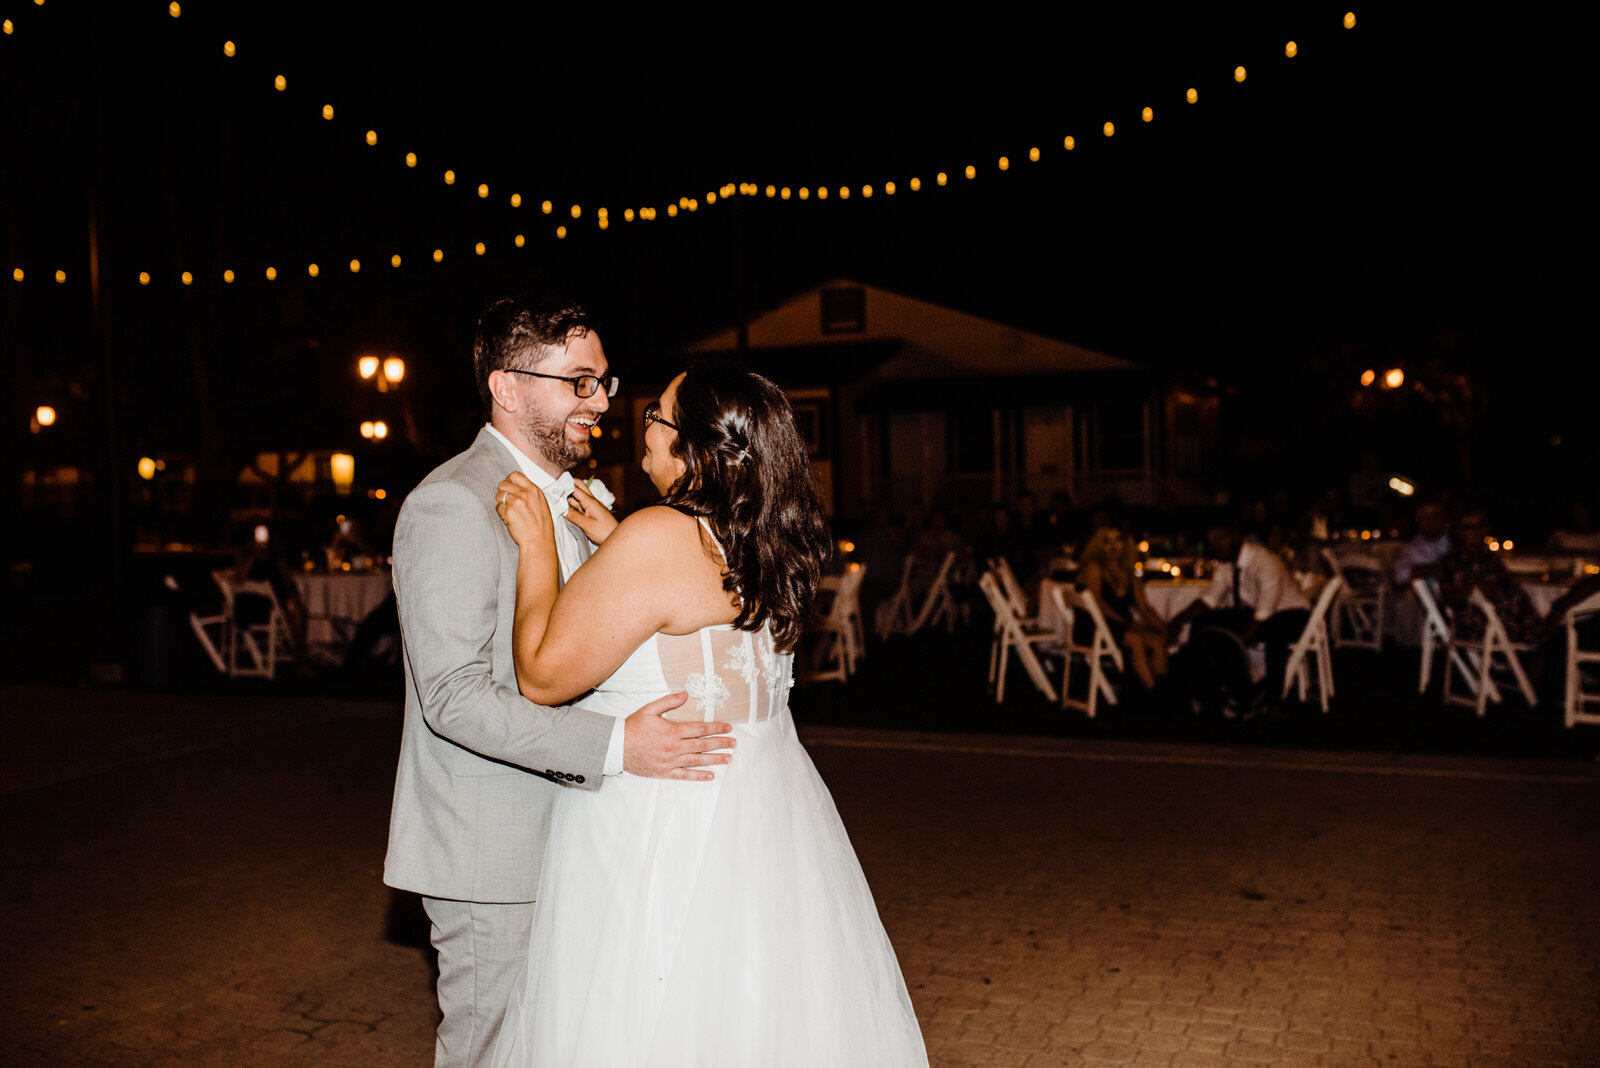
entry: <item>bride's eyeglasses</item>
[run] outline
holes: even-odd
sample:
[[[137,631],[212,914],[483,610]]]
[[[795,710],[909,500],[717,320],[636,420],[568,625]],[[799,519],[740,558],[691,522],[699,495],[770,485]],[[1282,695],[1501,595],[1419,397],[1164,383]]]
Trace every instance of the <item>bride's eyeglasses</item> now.
[[[603,378],[592,375],[559,376],[505,367],[506,371],[520,375],[564,381],[570,384],[578,398],[588,398],[594,396],[603,386],[606,397],[615,397],[621,381],[615,375]]]
[[[647,431],[652,423],[659,423],[676,431],[680,431],[678,425],[661,416],[659,402],[653,401],[646,405],[643,411],[643,427]]]

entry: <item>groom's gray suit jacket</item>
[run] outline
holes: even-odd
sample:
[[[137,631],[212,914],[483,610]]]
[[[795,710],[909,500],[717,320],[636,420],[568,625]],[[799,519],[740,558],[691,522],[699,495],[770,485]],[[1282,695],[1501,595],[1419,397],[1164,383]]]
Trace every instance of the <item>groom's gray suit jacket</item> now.
[[[393,577],[403,637],[405,670],[404,724],[385,869],[386,884],[432,897],[478,902],[527,902],[535,898],[555,784],[599,789],[613,725],[612,717],[576,709],[540,707],[519,696],[514,675],[513,642],[517,549],[493,507],[497,485],[517,464],[504,446],[484,428],[471,447],[431,472],[403,503],[395,532]]]

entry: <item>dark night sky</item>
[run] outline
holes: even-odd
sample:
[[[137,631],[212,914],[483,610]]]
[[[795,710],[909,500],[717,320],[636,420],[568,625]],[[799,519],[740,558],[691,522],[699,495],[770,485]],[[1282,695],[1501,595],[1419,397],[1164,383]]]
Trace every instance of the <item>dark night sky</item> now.
[[[1477,373],[1497,403],[1485,426],[1524,462],[1548,465],[1551,436],[1589,449],[1593,372],[1575,314],[1594,290],[1592,188],[1579,170],[1580,100],[1570,31],[1508,10],[1499,22],[1458,3],[1376,4],[1344,31],[1341,6],[1297,3],[1079,6],[998,4],[942,15],[925,6],[634,10],[594,5],[461,4],[422,14],[391,4],[188,3],[175,21],[160,3],[13,3],[16,34],[0,39],[0,75],[9,114],[1,175],[4,267],[26,266],[24,286],[1,278],[7,375],[24,382],[94,377],[88,324],[86,211],[103,142],[107,303],[119,364],[149,387],[133,403],[191,388],[182,350],[196,336],[218,367],[215,395],[232,408],[248,388],[270,410],[285,386],[319,378],[341,389],[352,353],[374,344],[409,353],[422,382],[453,377],[476,308],[521,284],[553,282],[592,298],[608,316],[607,346],[618,368],[733,320],[827,277],[851,276],[1168,369],[1298,396],[1338,394],[1363,365],[1396,362]],[[668,220],[665,203],[745,180],[857,189],[850,202],[739,200]],[[623,207],[658,204],[657,222],[624,224]],[[182,438],[176,416],[146,436]],[[594,208],[611,209],[610,231],[594,229]],[[186,290],[172,280],[185,267],[200,279]],[[45,282],[58,265],[72,276],[65,287]],[[438,387],[459,400],[466,383]]]

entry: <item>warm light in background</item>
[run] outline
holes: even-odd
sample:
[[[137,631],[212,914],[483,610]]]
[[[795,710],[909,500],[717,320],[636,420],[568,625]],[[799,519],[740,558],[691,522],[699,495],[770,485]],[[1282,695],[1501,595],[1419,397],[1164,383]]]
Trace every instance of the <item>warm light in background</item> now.
[[[140,477],[146,480],[153,479],[157,471],[157,466],[155,460],[150,457],[141,457],[137,463],[137,470]]]
[[[1033,146],[1029,151],[1029,159],[1033,162],[1038,162],[1041,155],[1039,148]]]
[[[1234,80],[1239,83],[1242,83],[1246,78],[1246,69],[1243,65],[1236,67],[1234,74]]]
[[[0,31],[7,35],[12,35],[14,32],[14,26],[11,20],[5,19],[0,25]]]
[[[358,361],[358,371],[363,379],[371,379],[379,370],[381,362],[376,355],[364,355]]]
[[[780,199],[785,200],[789,200],[791,197],[791,187],[785,186],[780,189]]]
[[[553,205],[551,201],[546,200],[541,203],[541,209],[544,214],[551,214],[553,210]]]
[[[447,169],[444,173],[443,178],[446,185],[454,185],[456,178],[455,171]]]
[[[486,245],[482,242],[475,243],[475,253],[480,256],[484,255],[486,251]]]
[[[886,195],[894,195],[896,191],[896,183],[891,181],[884,184],[884,191]]]
[[[567,235],[567,228],[563,225],[557,227],[556,236],[560,239],[564,239]]]
[[[365,135],[366,143],[370,146],[376,146],[378,139],[377,134],[375,130],[368,130]]]
[[[829,191],[827,187],[819,187],[817,191],[817,196],[819,200],[826,200],[829,194]]]
[[[810,195],[809,187],[801,187],[798,192],[799,199],[803,201],[809,199]]]
[[[381,420],[373,421],[373,438],[376,440],[381,440],[387,437],[388,429],[387,424]]]
[[[485,199],[489,196],[489,188],[487,184],[480,184],[477,191],[479,197]]]
[[[268,527],[264,524],[258,524],[254,529],[253,535],[254,541],[258,544],[266,544],[270,538],[270,532]]]
[[[408,152],[405,158],[405,162],[408,168],[414,168],[417,164],[417,155],[413,152]]]
[[[66,274],[64,270],[57,269],[54,274],[55,281],[58,283],[64,283],[66,280]]]
[[[522,198],[519,192],[511,194],[509,199],[510,205],[514,208],[519,208],[522,203]]]
[[[320,268],[315,262],[308,265],[308,275],[313,278],[317,277],[320,272]]]
[[[1393,368],[1386,372],[1384,379],[1384,383],[1387,388],[1396,389],[1403,385],[1405,378],[1404,371],[1398,368]]]
[[[1064,138],[1063,145],[1066,150],[1071,151],[1075,149],[1075,138],[1072,136],[1068,136]]]
[[[441,262],[444,257],[442,249],[434,249],[432,255],[432,257],[435,263]]]
[[[46,405],[41,405],[36,408],[34,419],[40,426],[45,427],[51,426],[55,424],[57,417],[56,411],[53,407]]]
[[[862,188],[861,195],[865,198],[872,198],[874,191],[873,186],[869,185],[864,185]]]
[[[948,181],[947,173],[943,172],[939,172],[936,176],[936,184],[942,187],[946,185]]]
[[[1107,121],[1103,127],[1103,133],[1107,138],[1114,136],[1115,130],[1114,123]]]
[[[1298,49],[1296,42],[1291,40],[1285,45],[1285,55],[1289,58],[1294,58],[1297,54]]]
[[[138,277],[140,285],[148,285],[150,281],[150,276],[148,272],[141,271]]]
[[[916,177],[910,178],[909,186],[912,191],[920,191],[921,187],[921,183],[920,178]]]
[[[404,360],[397,356],[391,356],[384,360],[382,366],[384,377],[390,384],[396,384],[402,381],[406,372],[406,366]]]
[[[523,234],[516,234],[513,239],[515,247],[520,248],[524,247],[525,243],[525,238]],[[631,210],[629,214],[631,219]]]
[[[839,195],[840,199],[849,199],[851,194],[850,190],[848,186],[841,186],[839,190]]]
[[[1415,492],[1415,486],[1406,480],[1397,476],[1389,478],[1388,486],[1397,493],[1403,496],[1412,496]]]
[[[573,204],[570,209],[570,214],[573,219],[577,219],[581,217],[582,213],[581,205],[577,204]]]
[[[399,268],[402,263],[402,257],[398,254],[393,254],[390,261],[392,267]]]
[[[334,117],[334,107],[330,104],[325,104],[322,108],[322,117],[326,120],[332,120]]]
[[[1353,29],[1356,24],[1356,17],[1353,11],[1345,13],[1343,20],[1343,24],[1346,29]]]
[[[347,453],[336,453],[331,456],[329,461],[331,474],[337,490],[342,493],[348,493],[353,482],[355,461],[353,456]],[[367,429],[364,423],[363,430]]]
[[[175,0],[169,4],[168,10],[171,17],[175,19],[181,17],[181,5]]]
[[[630,222],[634,221],[635,217],[634,209],[629,208],[624,210],[624,217],[626,222]]]
[[[25,275],[22,268],[14,268],[12,275],[14,281],[21,282],[24,280]]]
[[[359,259],[352,259],[349,264],[350,273],[359,273],[361,266]]]
[[[1008,170],[1010,165],[1009,157],[1001,156],[998,161],[998,168],[1003,171]]]
[[[286,90],[286,79],[282,74],[275,76],[274,85],[277,90],[281,92]]]
[[[374,434],[374,425],[372,421],[365,421],[360,424],[360,432],[362,437],[366,439],[371,439]]]
[[[224,42],[223,47],[223,52],[226,57],[233,58],[236,54],[236,47],[233,41],[229,40]]]
[[[1373,385],[1376,380],[1376,373],[1373,369],[1368,369],[1363,371],[1360,377],[1360,382],[1363,387],[1369,387]]]
[[[187,286],[192,284],[193,278],[192,273],[188,271],[181,272],[180,278],[183,285]]]
[[[235,272],[230,269],[225,269],[223,273],[223,279],[225,283],[230,284],[235,280]]]
[[[1141,115],[1143,121],[1147,123],[1153,121],[1153,108],[1146,106],[1148,107],[1143,108]]]
[[[1186,93],[1186,99],[1188,103],[1193,104],[1197,102],[1198,98],[1198,91],[1194,88],[1189,88]]]
[[[265,270],[265,276],[269,282],[276,279],[277,275],[276,267],[268,266]]]

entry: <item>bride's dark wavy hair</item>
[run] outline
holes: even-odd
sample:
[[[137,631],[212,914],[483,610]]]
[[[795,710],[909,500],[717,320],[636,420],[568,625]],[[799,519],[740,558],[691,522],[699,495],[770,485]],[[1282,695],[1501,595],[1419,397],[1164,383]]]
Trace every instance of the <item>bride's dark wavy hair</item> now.
[[[823,570],[832,552],[831,537],[811,474],[807,447],[797,428],[788,398],[773,382],[735,363],[709,360],[692,363],[678,386],[672,422],[680,428],[668,449],[685,464],[685,472],[667,491],[661,503],[708,521],[727,561],[722,586],[739,598],[740,611],[733,625],[751,631],[769,622],[778,649],[790,649],[797,643],[810,613]]]

